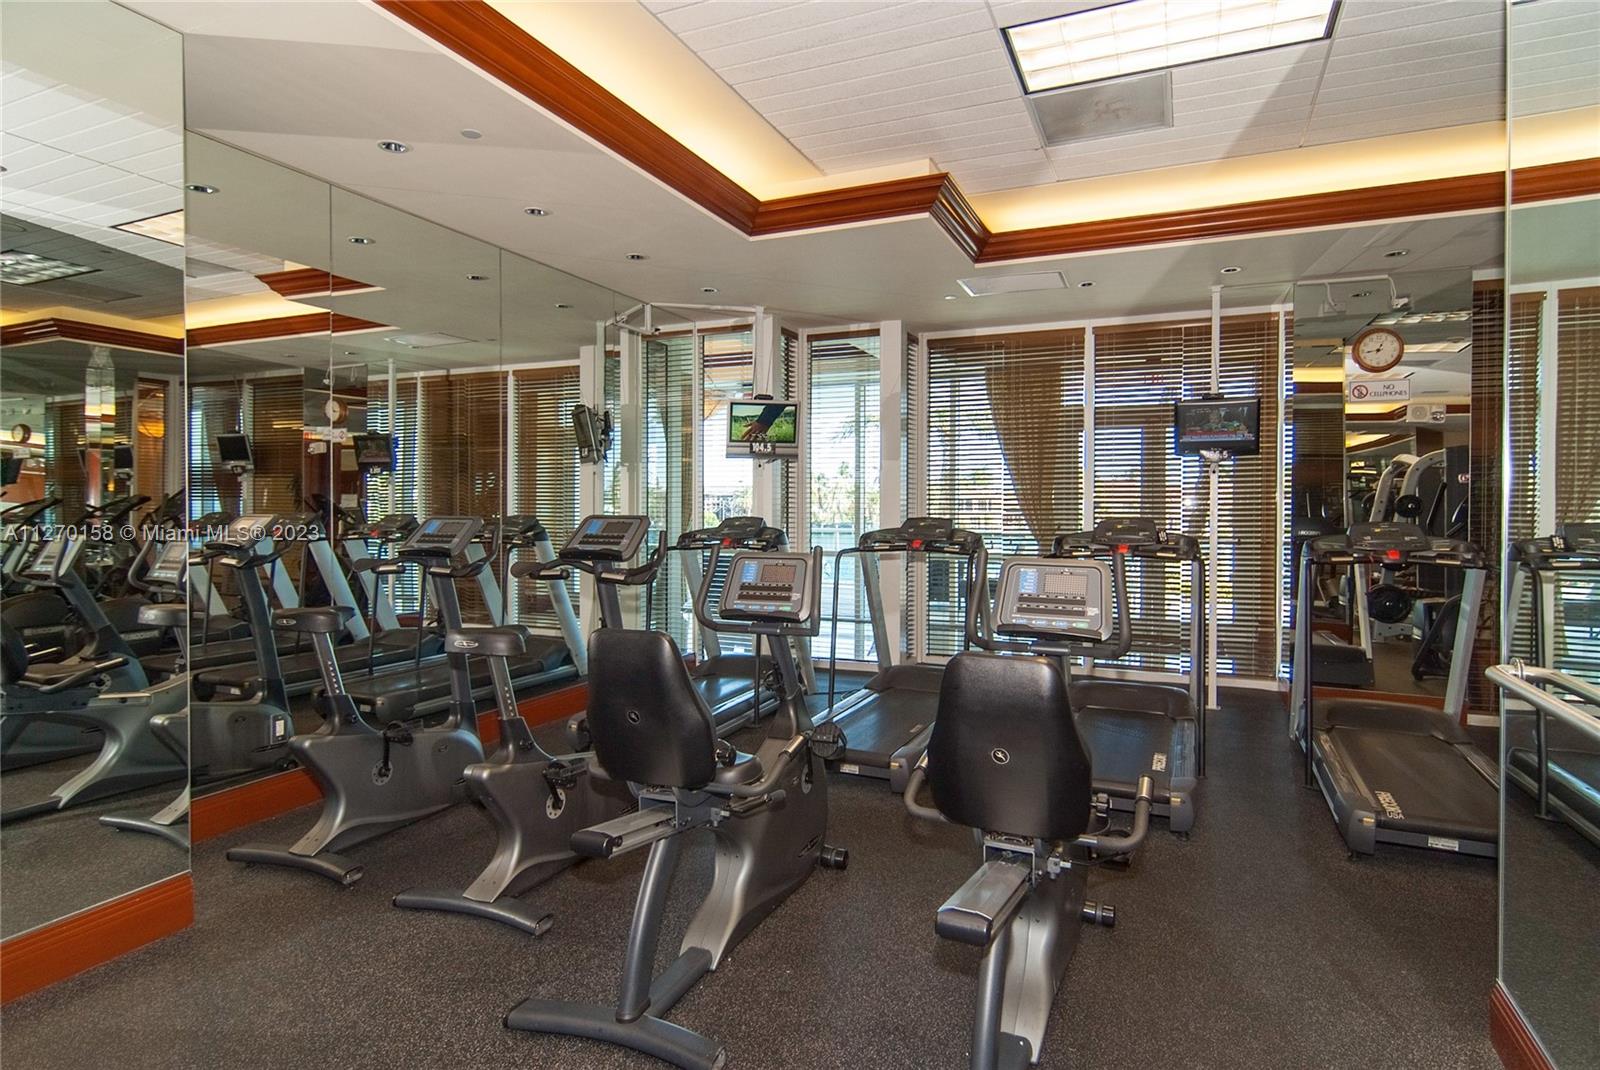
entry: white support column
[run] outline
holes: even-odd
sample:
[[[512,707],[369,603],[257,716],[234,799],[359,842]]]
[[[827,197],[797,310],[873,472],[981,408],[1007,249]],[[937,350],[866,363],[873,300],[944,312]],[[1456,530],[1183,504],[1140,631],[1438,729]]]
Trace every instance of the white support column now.
[[[906,450],[906,377],[905,373],[906,331],[903,321],[893,320],[880,324],[880,499],[878,527],[890,527],[900,524],[906,518],[906,505],[903,494]],[[880,651],[880,662],[898,663],[903,659],[902,646],[905,636],[905,569],[900,562],[880,569],[884,630],[890,644],[886,659]]]
[[[1284,315],[1281,311],[1276,314],[1278,349],[1278,359],[1274,368],[1276,380],[1274,390],[1277,400],[1278,421],[1274,465],[1276,534],[1274,538],[1275,560],[1281,564],[1289,557],[1285,543],[1289,459],[1287,453],[1288,422],[1285,418],[1288,399],[1285,383],[1288,357]],[[1284,625],[1286,613],[1287,592],[1280,573],[1275,589],[1274,654],[1274,677],[1278,675],[1278,667],[1283,661]]]
[[[928,423],[929,367],[928,344],[925,338],[919,338],[915,351],[910,357],[914,364],[914,374],[908,372],[906,415],[907,468],[905,509],[908,516],[928,514],[928,446],[930,434]],[[908,629],[908,661],[922,661],[927,655],[927,639],[929,631],[928,568],[926,556],[911,560],[909,584],[916,597],[907,598],[907,610],[911,620]]]
[[[1096,519],[1094,491],[1095,449],[1095,390],[1096,330],[1093,326],[1085,328],[1083,429],[1083,480],[1082,489],[1084,530],[1092,529]]]
[[[1542,401],[1539,407],[1536,446],[1537,469],[1536,484],[1535,529],[1530,535],[1541,537],[1552,534],[1557,522],[1555,492],[1557,480],[1557,400],[1559,396],[1558,365],[1559,298],[1557,288],[1549,287],[1545,291],[1541,307],[1538,358],[1538,392]],[[1547,582],[1540,585],[1543,605],[1538,609],[1547,625],[1542,630],[1542,665],[1553,666],[1556,649],[1555,634],[1555,606],[1558,583],[1551,581],[1556,577],[1546,576]]]
[[[1219,514],[1221,462],[1209,464],[1208,492],[1207,602],[1205,609],[1208,626],[1206,634],[1206,703],[1210,710],[1218,707],[1216,668],[1217,660],[1218,548],[1220,536]],[[1211,288],[1212,297],[1211,318],[1211,359],[1210,392],[1220,393],[1221,308],[1222,286],[1216,285]]]
[[[777,322],[764,309],[758,308],[753,318],[752,335],[754,393],[778,397],[781,372],[780,338]],[[772,523],[780,514],[778,499],[778,465],[793,462],[757,459],[753,461],[752,488],[752,513]]]
[[[579,348],[580,402],[598,409],[604,408],[604,322],[596,322],[596,344]],[[578,519],[601,512],[604,500],[605,462],[579,462]],[[591,596],[579,598],[579,613],[582,635],[588,636],[598,624],[598,608],[595,598]],[[572,582],[582,594],[582,585],[575,577]]]
[[[619,451],[616,503],[619,513],[634,515],[644,513],[644,464],[645,412],[643,394],[643,344],[639,335],[629,329],[618,332],[620,359],[619,379],[620,393],[617,412],[613,415],[616,425],[614,449]],[[634,627],[642,622],[643,607],[642,588],[627,588],[622,592],[621,601],[624,617]],[[591,582],[585,585],[584,620],[597,619],[596,604]]]

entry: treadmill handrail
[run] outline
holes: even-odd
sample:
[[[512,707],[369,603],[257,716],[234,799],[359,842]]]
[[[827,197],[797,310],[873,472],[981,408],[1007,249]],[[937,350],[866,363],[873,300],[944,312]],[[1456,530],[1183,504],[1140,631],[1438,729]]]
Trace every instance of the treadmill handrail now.
[[[1542,712],[1553,716],[1600,744],[1600,688],[1561,671],[1526,664],[1519,658],[1507,664],[1495,665],[1486,670],[1486,676],[1507,695],[1525,702]],[[1559,696],[1555,690],[1567,692],[1592,709],[1587,710]]]

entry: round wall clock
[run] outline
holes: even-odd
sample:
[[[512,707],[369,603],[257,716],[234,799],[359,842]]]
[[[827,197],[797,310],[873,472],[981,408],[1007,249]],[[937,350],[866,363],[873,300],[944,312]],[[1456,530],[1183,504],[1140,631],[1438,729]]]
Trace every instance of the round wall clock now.
[[[1352,358],[1358,366],[1370,373],[1381,373],[1389,371],[1398,365],[1404,354],[1405,344],[1401,336],[1393,330],[1383,327],[1370,327],[1360,332],[1353,340],[1350,347]]]
[[[18,423],[11,428],[11,436],[13,441],[22,444],[30,443],[32,436],[32,430],[30,426],[25,423]]]

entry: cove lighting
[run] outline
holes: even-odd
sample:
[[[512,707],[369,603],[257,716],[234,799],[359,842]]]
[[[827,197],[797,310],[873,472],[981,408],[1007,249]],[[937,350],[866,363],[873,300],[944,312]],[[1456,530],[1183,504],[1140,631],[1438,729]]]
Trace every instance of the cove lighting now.
[[[8,285],[29,285],[96,272],[94,268],[25,252],[7,250],[0,253],[0,281]]]
[[[1034,93],[1331,37],[1339,0],[1125,0],[1101,7],[1005,28],[1003,34],[1026,92]]]

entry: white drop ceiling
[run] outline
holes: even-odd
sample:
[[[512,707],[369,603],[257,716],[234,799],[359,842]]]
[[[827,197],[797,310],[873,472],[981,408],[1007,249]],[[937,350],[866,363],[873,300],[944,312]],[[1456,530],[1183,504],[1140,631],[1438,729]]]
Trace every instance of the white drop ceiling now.
[[[1173,127],[1045,149],[1037,136],[999,30],[1003,27],[1103,5],[1101,1],[1055,3],[955,0],[936,3],[789,3],[646,0],[644,5],[797,147],[826,171],[844,171],[926,156],[954,175],[965,190],[977,193],[1500,119],[1504,113],[1504,7],[1488,0],[1444,0],[1432,3],[1348,2],[1342,5],[1333,39],[1179,67],[1172,71]],[[1551,101],[1594,95],[1595,74],[1576,65],[1582,51],[1566,46],[1567,63],[1550,71]],[[1529,38],[1561,37],[1578,21],[1596,22],[1586,3],[1547,3],[1549,31],[1529,29]]]

